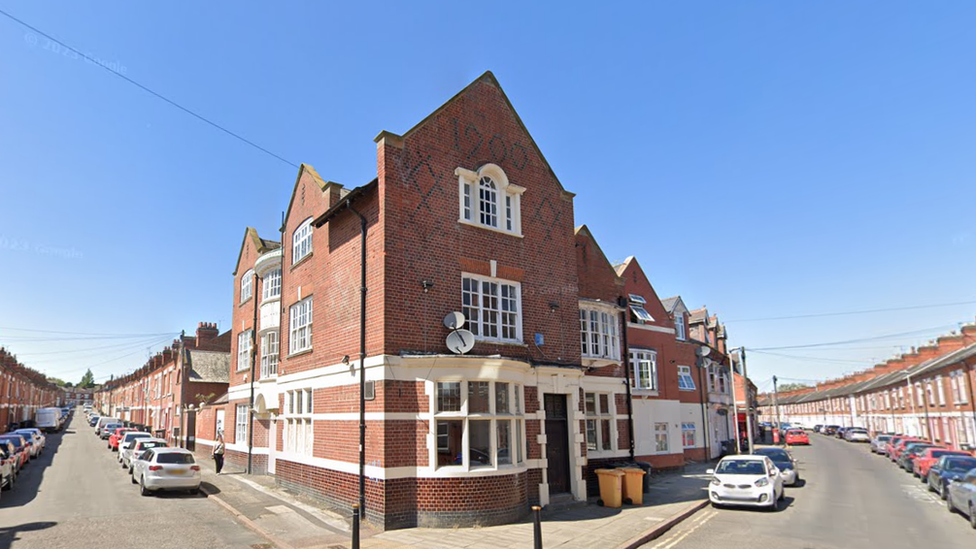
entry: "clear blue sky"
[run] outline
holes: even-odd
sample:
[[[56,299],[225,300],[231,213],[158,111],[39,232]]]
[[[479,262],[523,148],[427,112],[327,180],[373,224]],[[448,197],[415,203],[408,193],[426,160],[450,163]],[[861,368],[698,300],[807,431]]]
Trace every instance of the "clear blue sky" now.
[[[563,183],[576,194],[576,224],[587,223],[612,261],[636,254],[662,297],[680,294],[691,308],[705,305],[728,323],[732,344],[760,348],[859,339],[909,331],[914,335],[825,349],[781,351],[822,361],[750,353],[750,375],[764,389],[773,374],[788,379],[820,379],[853,370],[973,319],[974,304],[860,315],[745,322],[749,319],[905,306],[974,301],[974,169],[976,5],[970,2],[885,2],[647,2],[609,7],[591,3],[556,10],[520,3],[396,3],[327,7],[317,2],[100,3],[0,1],[0,8],[289,160],[313,164],[324,177],[355,187],[375,177],[375,135],[383,129],[402,133],[485,70],[493,70]],[[164,334],[215,320],[226,330],[231,317],[232,271],[246,225],[274,238],[297,170],[232,138],[83,60],[59,52],[47,40],[0,16],[0,339],[28,365],[75,382],[90,364],[99,379],[133,370],[164,337],[63,340],[77,335],[14,331],[8,328],[113,334]]]

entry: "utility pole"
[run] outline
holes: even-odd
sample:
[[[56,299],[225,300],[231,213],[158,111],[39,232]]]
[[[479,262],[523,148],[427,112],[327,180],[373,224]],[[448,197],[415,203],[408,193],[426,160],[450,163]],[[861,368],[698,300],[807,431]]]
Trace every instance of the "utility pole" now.
[[[776,417],[776,424],[774,427],[774,431],[778,436],[779,440],[782,441],[782,433],[779,433],[781,426],[780,414],[779,410],[778,401],[778,389],[777,385],[778,381],[776,376],[774,374],[773,379],[773,386],[774,390],[773,397],[774,409],[774,413]]]
[[[750,413],[752,408],[751,396],[749,388],[749,380],[747,372],[746,359],[746,351],[745,347],[740,347],[739,349],[743,372],[744,386],[746,409],[746,425],[748,445],[749,451],[752,452],[753,446],[753,429],[751,415]],[[775,393],[775,376],[774,378],[774,395]]]

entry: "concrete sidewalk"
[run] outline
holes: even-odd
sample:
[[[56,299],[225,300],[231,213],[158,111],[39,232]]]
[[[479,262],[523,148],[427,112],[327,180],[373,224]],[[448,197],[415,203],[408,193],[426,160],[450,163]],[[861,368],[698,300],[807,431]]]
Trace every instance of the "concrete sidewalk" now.
[[[649,493],[644,495],[644,505],[610,509],[596,505],[594,499],[586,504],[560,510],[542,512],[543,547],[567,549],[601,547],[635,548],[658,536],[705,505],[708,476],[703,473],[709,464],[687,465],[684,472],[653,475]],[[221,475],[215,475],[212,461],[203,460],[203,489],[212,500],[224,507],[240,521],[267,539],[272,546],[282,549],[334,549],[350,547],[349,519],[317,507],[315,503],[284,491],[275,486],[273,477],[258,475],[250,476],[227,466]],[[520,522],[501,526],[447,529],[414,528],[381,532],[365,529],[361,532],[361,547],[368,548],[422,547],[426,549],[453,548],[489,549],[533,547],[533,529],[531,517]]]

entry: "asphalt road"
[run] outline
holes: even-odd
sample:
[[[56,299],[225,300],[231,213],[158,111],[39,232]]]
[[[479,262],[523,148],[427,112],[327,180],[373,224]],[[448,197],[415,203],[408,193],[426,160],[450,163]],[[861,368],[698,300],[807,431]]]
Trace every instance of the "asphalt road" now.
[[[910,474],[904,472],[885,458],[871,454],[867,444],[856,444],[811,433],[811,447],[794,447],[793,454],[800,462],[800,473],[806,484],[796,488],[787,487],[787,505],[774,513],[751,510],[705,508],[661,537],[645,545],[645,549],[699,549],[719,547],[726,549],[752,549],[758,547],[771,547],[789,549],[849,549],[956,548],[976,547],[976,533],[962,515],[948,513],[943,502]]]
[[[0,549],[108,548],[150,547],[158,549],[197,547],[216,548],[267,548],[265,540],[235,521],[230,514],[203,495],[193,496],[181,492],[143,498],[116,460],[116,454],[106,449],[106,442],[97,438],[79,410],[63,433],[49,434],[43,455],[29,464],[22,472],[13,491],[4,492],[0,498]]]

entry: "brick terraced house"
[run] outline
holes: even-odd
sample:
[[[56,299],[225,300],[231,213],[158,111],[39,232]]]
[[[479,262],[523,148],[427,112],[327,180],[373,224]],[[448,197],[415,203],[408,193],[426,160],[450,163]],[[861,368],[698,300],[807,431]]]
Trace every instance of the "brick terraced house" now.
[[[976,444],[976,324],[966,324],[957,332],[940,337],[923,346],[892,358],[871,368],[839,379],[818,383],[816,387],[781,393],[777,396],[781,421],[800,421],[810,425],[829,424],[864,427],[875,433],[891,432],[923,437],[953,448],[975,450]],[[776,416],[772,395],[763,395],[760,399],[762,417],[774,421]]]
[[[38,408],[57,406],[61,395],[60,388],[39,372],[21,364],[15,355],[4,348],[0,348],[0,426],[5,429],[34,419],[35,413]]]

